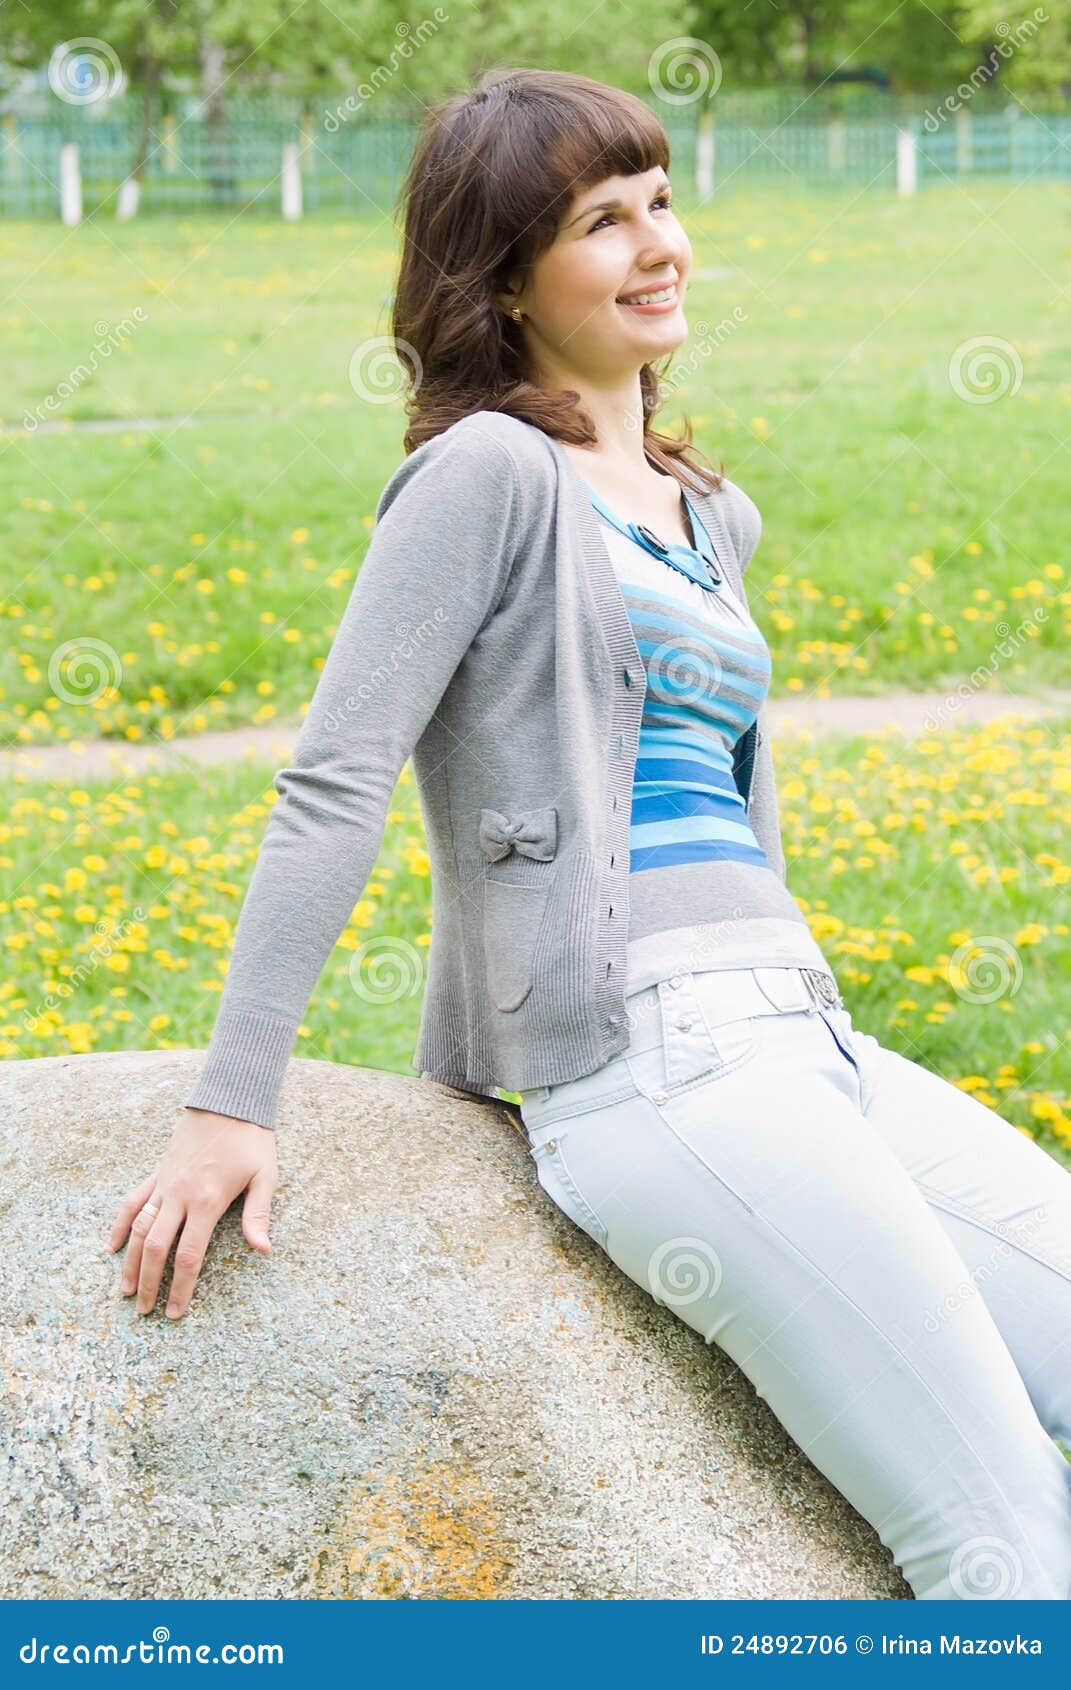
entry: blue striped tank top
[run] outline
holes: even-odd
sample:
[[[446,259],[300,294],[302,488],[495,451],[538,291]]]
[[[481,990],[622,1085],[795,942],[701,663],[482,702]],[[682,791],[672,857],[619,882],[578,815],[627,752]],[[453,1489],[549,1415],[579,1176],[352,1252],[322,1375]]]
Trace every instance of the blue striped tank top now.
[[[630,823],[629,991],[672,969],[744,965],[732,946],[733,919],[703,922],[704,907],[725,909],[729,889],[735,918],[761,924],[769,942],[749,949],[745,965],[830,966],[810,932],[803,910],[771,867],[756,838],[733,774],[733,747],[756,718],[772,677],[770,651],[747,607],[732,590],[696,508],[681,490],[696,545],[660,540],[647,528],[625,521],[585,482],[600,523],[645,671],[646,687],[638,740]],[[688,865],[695,895],[682,910],[678,876],[659,879],[658,869]],[[676,889],[671,900],[662,889],[672,884]]]

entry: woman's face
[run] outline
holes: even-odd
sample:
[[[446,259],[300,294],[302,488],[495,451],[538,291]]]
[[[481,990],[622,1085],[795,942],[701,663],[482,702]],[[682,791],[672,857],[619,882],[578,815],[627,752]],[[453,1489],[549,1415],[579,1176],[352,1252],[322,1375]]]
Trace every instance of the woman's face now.
[[[687,335],[683,301],[691,260],[691,245],[671,206],[671,188],[665,171],[659,167],[638,175],[608,177],[574,195],[552,246],[536,259],[523,293],[512,298],[525,314],[525,340],[536,365],[553,374],[568,370],[600,382],[636,374],[640,367],[673,351]],[[670,297],[642,306],[622,302],[642,293],[659,292],[668,287]]]

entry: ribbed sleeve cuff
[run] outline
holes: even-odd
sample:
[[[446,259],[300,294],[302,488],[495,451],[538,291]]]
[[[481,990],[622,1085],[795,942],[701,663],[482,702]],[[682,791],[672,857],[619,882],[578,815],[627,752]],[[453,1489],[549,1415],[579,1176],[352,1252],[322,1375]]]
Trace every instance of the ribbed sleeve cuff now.
[[[185,1106],[210,1111],[253,1122],[274,1131],[278,1096],[299,1024],[253,1010],[221,1010],[217,1018],[203,1068],[192,1093],[185,1099]]]

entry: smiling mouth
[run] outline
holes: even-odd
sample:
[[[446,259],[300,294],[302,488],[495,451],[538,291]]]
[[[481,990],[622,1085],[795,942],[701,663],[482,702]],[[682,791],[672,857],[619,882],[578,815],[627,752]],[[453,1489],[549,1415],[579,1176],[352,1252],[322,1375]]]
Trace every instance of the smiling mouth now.
[[[621,296],[615,302],[625,306],[640,307],[656,305],[667,305],[677,300],[679,286],[675,283],[659,289],[647,290],[632,296]]]

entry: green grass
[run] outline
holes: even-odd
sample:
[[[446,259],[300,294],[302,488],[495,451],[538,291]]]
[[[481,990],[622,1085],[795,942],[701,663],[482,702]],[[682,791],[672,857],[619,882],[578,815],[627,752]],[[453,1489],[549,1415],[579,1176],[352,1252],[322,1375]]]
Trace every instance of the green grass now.
[[[359,400],[348,378],[354,349],[386,333],[396,251],[390,224],[203,220],[2,227],[0,237],[6,363],[0,460],[1,735],[10,742],[170,736],[302,714],[366,549],[379,492],[401,458],[402,408]],[[682,213],[695,252],[688,321],[662,422],[690,414],[699,444],[754,496],[765,532],[749,576],[752,604],[773,651],[773,696],[970,686],[1002,692],[1068,684],[1065,523],[1071,356],[1063,326],[1071,242],[1062,187],[1000,183],[928,191],[910,202],[880,193],[738,192]],[[961,1083],[1060,1155],[1071,1147],[1068,1045],[1067,722],[950,733],[942,747],[865,741],[775,744],[790,880],[864,1030]],[[0,836],[0,892],[8,969],[0,994],[0,1048],[8,1057],[124,1047],[203,1046],[210,1034],[238,910],[264,830],[274,769],[242,765],[92,785],[8,782]],[[430,888],[415,790],[401,786],[377,867],[313,998],[296,1048],[302,1053],[410,1073],[430,920]],[[974,336],[996,336],[1022,364],[1022,386],[993,404],[967,404],[949,382],[949,358]],[[23,425],[123,317],[136,323],[121,347],[59,405],[60,433]],[[355,988],[351,971],[362,946],[401,958],[417,989]],[[992,1001],[980,1001],[960,967],[970,944],[1008,976]],[[59,660],[63,646],[97,639],[110,688]],[[120,931],[118,947],[97,957],[98,922]],[[73,426],[97,419],[128,424],[105,433]]]
[[[839,979],[857,1027],[956,1082],[1071,1164],[1071,1023],[1065,987],[1071,968],[1067,899],[1071,774],[1071,720],[1043,724],[1002,722],[907,747],[889,736],[822,742],[819,749],[786,738],[777,749],[788,880]],[[0,913],[4,914],[6,978],[0,986],[0,1055],[23,1057],[116,1048],[199,1048],[211,1034],[237,917],[270,810],[272,767],[247,763],[77,786],[11,780],[0,825]],[[395,797],[376,868],[311,999],[295,1049],[300,1054],[411,1074],[430,935],[431,889],[417,794],[408,765]]]
[[[0,733],[14,741],[183,734],[299,712],[311,693],[368,541],[377,496],[401,457],[401,405],[358,400],[347,374],[354,349],[386,333],[396,240],[389,222],[269,224],[204,220],[122,225],[7,224],[0,234],[7,362],[0,458],[0,585],[7,636],[0,664]],[[993,691],[1066,684],[1069,622],[1064,553],[1071,354],[1062,326],[1071,242],[1059,184],[930,189],[915,200],[764,190],[681,210],[694,250],[688,340],[677,354],[665,423],[688,411],[700,445],[755,497],[765,534],[750,575],[752,600],[774,654],[773,696],[949,686],[973,671]],[[1023,364],[1020,390],[993,403],[969,404],[954,392],[947,369],[956,348],[975,336],[997,336]],[[62,662],[55,687],[56,648],[87,638],[105,642],[110,687],[85,704]],[[124,342],[51,413],[44,404],[120,318],[135,323]],[[174,420],[127,432],[44,432],[23,426],[34,406],[64,422],[147,417]],[[1001,635],[1027,619],[1038,631],[1001,653]]]

